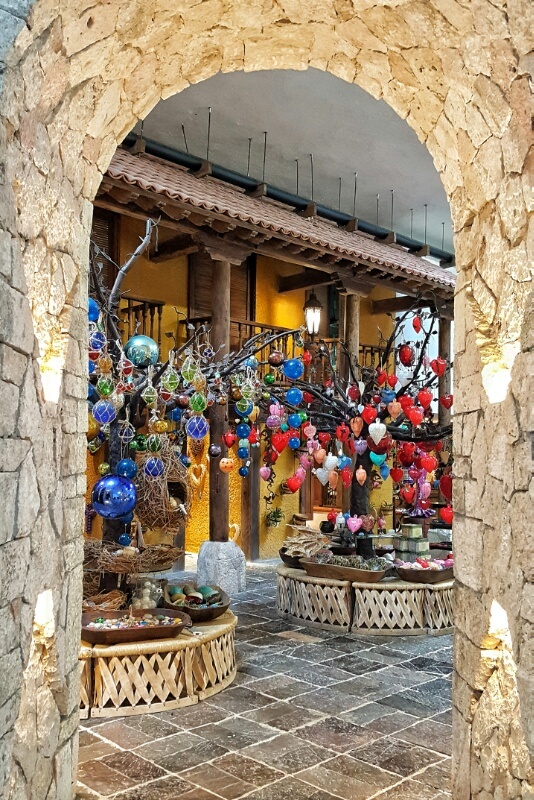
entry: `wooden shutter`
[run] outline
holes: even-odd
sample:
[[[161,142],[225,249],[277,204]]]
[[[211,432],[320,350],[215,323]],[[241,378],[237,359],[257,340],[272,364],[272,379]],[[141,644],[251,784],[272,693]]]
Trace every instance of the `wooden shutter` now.
[[[91,241],[93,242],[111,258],[114,263],[117,263],[119,258],[119,216],[110,212],[95,207],[93,213],[93,218],[91,236]],[[102,282],[105,287],[111,288],[113,282],[117,271],[115,267],[106,259],[97,255],[95,258],[96,263],[101,267]]]
[[[217,269],[217,262],[213,261],[209,255],[204,253],[196,253],[189,256],[189,318],[210,317],[212,313],[212,279],[213,269]],[[251,297],[252,293],[251,268],[248,261],[240,265],[231,265],[231,299],[230,314],[232,319],[247,320],[251,318]]]

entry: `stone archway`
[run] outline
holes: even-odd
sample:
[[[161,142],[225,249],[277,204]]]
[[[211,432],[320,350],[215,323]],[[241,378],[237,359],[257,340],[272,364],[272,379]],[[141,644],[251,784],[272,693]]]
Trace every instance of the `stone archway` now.
[[[431,152],[451,203],[457,259],[455,391],[457,622],[455,665],[455,798],[520,797],[527,780],[525,739],[533,734],[526,721],[526,704],[534,683],[528,638],[533,620],[532,568],[528,557],[529,422],[527,375],[532,373],[532,341],[526,312],[531,284],[527,247],[528,85],[526,62],[529,46],[528,3],[449,0],[318,0],[312,4],[289,0],[209,0],[176,4],[160,0],[61,3],[27,0],[0,12],[3,21],[1,110],[2,190],[0,197],[0,341],[3,411],[1,422],[0,459],[4,505],[0,542],[0,596],[2,687],[0,694],[1,783],[5,797],[68,798],[76,760],[78,619],[81,600],[82,518],[84,485],[86,270],[93,197],[118,142],[161,99],[220,71],[316,67],[358,84],[387,103],[412,126]],[[46,696],[43,713],[28,703],[38,685]]]

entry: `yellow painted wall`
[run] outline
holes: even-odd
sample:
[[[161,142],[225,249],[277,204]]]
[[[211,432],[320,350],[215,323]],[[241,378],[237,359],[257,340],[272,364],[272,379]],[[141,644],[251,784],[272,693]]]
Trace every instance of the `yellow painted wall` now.
[[[283,294],[278,294],[278,277],[297,273],[302,270],[298,266],[282,262],[268,257],[258,256],[256,271],[256,321],[267,324],[291,329],[300,327],[304,322],[303,308],[305,300],[305,290],[298,290]]]
[[[396,296],[391,290],[375,287],[368,297],[361,299],[360,308],[360,344],[380,344],[379,329],[382,333],[383,338],[387,339],[393,331],[393,322],[392,318],[385,314],[372,315],[372,302],[379,300],[386,299]]]

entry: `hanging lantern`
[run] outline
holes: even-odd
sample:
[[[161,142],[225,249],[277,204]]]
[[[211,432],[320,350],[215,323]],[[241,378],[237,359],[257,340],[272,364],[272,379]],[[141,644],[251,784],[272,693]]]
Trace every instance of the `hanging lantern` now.
[[[322,305],[317,298],[314,290],[312,290],[303,307],[305,319],[306,327],[309,334],[311,337],[319,333]]]

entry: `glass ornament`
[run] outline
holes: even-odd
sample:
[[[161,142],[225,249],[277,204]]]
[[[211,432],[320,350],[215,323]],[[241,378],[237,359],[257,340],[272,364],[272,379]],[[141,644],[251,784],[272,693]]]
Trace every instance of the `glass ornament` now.
[[[88,302],[88,318],[90,322],[97,322],[99,318],[100,314],[100,306],[93,298],[89,297]]]
[[[253,370],[256,370],[258,366],[258,359],[254,356],[250,356],[244,361],[243,366],[249,368]]]
[[[134,367],[133,363],[129,359],[122,358],[119,364],[119,368],[123,375],[128,376],[132,374]]]
[[[122,516],[129,512],[133,511],[137,498],[135,485],[128,479],[115,475],[106,475],[97,481],[92,489],[91,500],[94,510],[101,516],[105,518],[117,518]]]
[[[139,452],[143,452],[147,450],[147,437],[143,434],[138,434],[136,437],[135,441],[136,443],[136,447]]]
[[[306,422],[308,418],[308,415],[306,411],[299,411],[298,414],[302,423]]]
[[[159,458],[155,457],[151,457],[144,463],[144,472],[148,477],[152,477],[156,478],[162,475],[164,471],[164,466],[163,461]]]
[[[98,438],[95,438],[95,439],[90,442],[89,442],[87,446],[90,453],[93,454],[97,452],[102,445],[102,441]]]
[[[192,380],[192,384],[196,391],[200,392],[205,389],[206,383],[206,379],[199,369]]]
[[[118,436],[121,441],[126,444],[132,442],[136,435],[135,429],[131,423],[123,421],[120,426],[118,432]]]
[[[207,399],[203,393],[197,391],[190,397],[190,406],[193,411],[198,414],[204,411],[207,407]]]
[[[109,398],[114,407],[117,412],[124,406],[124,394],[120,392],[115,391]]]
[[[90,412],[88,414],[88,427],[86,435],[88,441],[92,441],[98,434],[100,429],[99,425]]]
[[[284,362],[282,367],[282,371],[285,376],[286,377],[291,380],[297,380],[303,376],[304,370],[304,366],[301,360],[296,358],[292,358],[294,359],[289,359]]]
[[[280,427],[281,421],[280,422],[280,417],[276,415],[270,415],[266,420],[266,426],[271,429],[274,429]]]
[[[130,545],[132,540],[130,535],[126,534],[128,533],[124,533],[119,536],[118,540],[118,544],[124,547],[126,547]]]
[[[253,385],[249,383],[244,383],[241,388],[241,391],[243,399],[249,401],[254,397],[255,393],[255,389]]]
[[[153,427],[152,425],[153,429],[156,433],[165,433],[167,432],[169,428],[166,420],[163,420],[159,419],[154,422]]]
[[[193,415],[187,422],[185,426],[186,435],[193,439],[198,440],[205,438],[209,431],[209,423],[205,417],[201,415]]]
[[[235,465],[235,461],[231,458],[222,458],[219,463],[219,467],[222,472],[227,473],[231,472]]]
[[[191,465],[191,458],[186,454],[180,454],[179,457],[180,462],[182,463],[184,467],[189,468]]]
[[[237,401],[235,405],[235,410],[237,415],[241,417],[246,417],[252,412],[254,407],[252,403],[249,400],[243,399]]]
[[[120,476],[125,478],[132,479],[136,476],[138,471],[136,463],[131,459],[126,458],[120,460],[117,465],[116,470],[116,474]]]
[[[113,366],[113,362],[110,356],[106,353],[99,357],[98,362],[97,360],[97,365],[101,373],[107,373],[111,372]]]
[[[249,448],[251,443],[248,438],[243,438],[238,441],[238,447],[241,448]]]
[[[112,402],[108,400],[100,400],[95,403],[92,409],[92,415],[100,425],[112,422],[116,417],[116,410]]]
[[[107,340],[105,334],[101,331],[96,330],[90,335],[89,340],[89,346],[90,350],[95,351],[101,351],[106,344]]]
[[[103,462],[98,466],[98,470],[99,474],[103,476],[108,474],[109,473],[111,468],[109,463],[107,462]]]
[[[89,349],[88,354],[89,361],[94,362],[98,361],[101,355],[100,350],[93,350]]]
[[[179,408],[173,408],[169,413],[169,417],[172,421],[177,422],[181,421],[182,414],[182,410]]]
[[[129,444],[129,446],[130,450],[134,451],[134,452],[138,450],[138,444],[136,440],[134,438]]]
[[[162,444],[161,437],[156,434],[149,434],[146,440],[147,450],[151,452],[158,452],[162,449]]]
[[[93,361],[89,360],[88,363],[88,371],[89,375],[93,374],[94,373],[96,369],[96,365]]]
[[[161,384],[167,391],[174,392],[177,388],[180,381],[178,374],[174,368],[171,367],[166,370],[161,379]]]
[[[248,467],[244,466],[241,466],[238,470],[238,474],[243,478],[248,476],[249,472],[249,471]]]
[[[188,383],[192,382],[196,375],[198,371],[198,365],[194,358],[189,354],[185,359],[182,365],[181,370],[181,374],[184,380]]]
[[[269,372],[264,377],[264,383],[269,386],[274,384],[276,379],[274,374]]]
[[[243,439],[249,436],[251,429],[249,425],[243,422],[239,423],[236,428],[236,433],[239,438]]]
[[[299,414],[297,413],[293,413],[288,416],[288,423],[291,428],[298,428],[302,425],[302,421]]]
[[[99,378],[96,385],[96,389],[98,393],[101,397],[107,397],[113,393],[115,387],[113,380],[110,376],[106,375]]]
[[[213,459],[220,457],[222,452],[222,448],[218,445],[213,443],[209,446],[208,450],[208,454],[212,460]]]
[[[291,449],[295,450],[299,447],[301,443],[299,438],[297,437],[291,437],[289,440],[288,444]]]
[[[156,405],[157,401],[157,392],[155,388],[150,384],[143,389],[141,393],[141,397],[148,407],[152,407]]]
[[[249,456],[249,450],[248,448],[240,447],[237,451],[237,456],[241,459],[247,459]]]
[[[269,354],[268,359],[268,363],[273,366],[280,366],[284,361],[284,356],[282,352],[277,350],[274,350]]]
[[[301,390],[295,387],[292,387],[287,391],[285,396],[287,401],[290,405],[297,406],[302,402],[303,398],[303,394]]]
[[[124,348],[124,352],[128,360],[137,367],[143,368],[157,363],[159,355],[159,349],[157,343],[149,337],[141,334],[136,334],[128,340]]]
[[[189,407],[190,401],[188,395],[184,394],[180,394],[176,399],[176,402],[179,408],[184,409]]]

